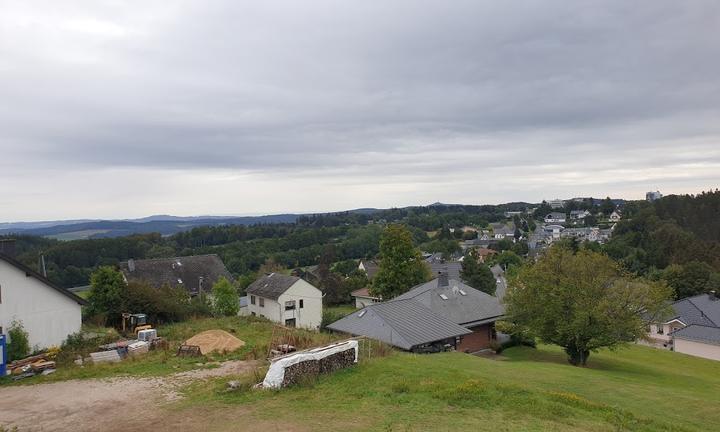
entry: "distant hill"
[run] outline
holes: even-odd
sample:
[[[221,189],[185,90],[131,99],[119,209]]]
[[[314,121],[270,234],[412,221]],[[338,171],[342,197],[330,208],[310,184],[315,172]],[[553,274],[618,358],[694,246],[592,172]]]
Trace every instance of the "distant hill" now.
[[[215,217],[211,216],[197,217],[154,216],[133,220],[106,220],[42,222],[36,223],[20,223],[0,225],[0,235],[16,234],[56,238],[62,240],[71,240],[93,238],[109,238],[120,237],[134,234],[157,233],[166,236],[201,226],[234,225],[250,225],[276,223],[294,223],[300,215],[296,214],[280,214],[276,215],[231,217]]]

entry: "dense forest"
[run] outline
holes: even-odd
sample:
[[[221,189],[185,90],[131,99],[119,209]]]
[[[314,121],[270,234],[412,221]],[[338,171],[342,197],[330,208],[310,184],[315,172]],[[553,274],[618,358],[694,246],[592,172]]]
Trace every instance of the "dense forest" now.
[[[652,203],[639,203],[634,206],[632,217],[618,223],[611,240],[604,248],[606,253],[623,264],[629,271],[655,279],[665,280],[675,291],[678,298],[712,290],[720,290],[720,191],[716,190],[695,195],[668,196]]]
[[[482,225],[504,219],[504,212],[527,208],[527,203],[512,203],[498,206],[436,205],[364,212],[347,212],[300,216],[295,224],[228,225],[199,227],[169,236],[157,234],[142,234],[123,237],[67,241],[61,241],[35,236],[15,236],[19,260],[34,268],[38,268],[40,257],[44,256],[48,278],[62,286],[70,287],[88,284],[91,272],[101,265],[114,265],[129,258],[140,259],[215,253],[220,255],[230,272],[237,276],[253,274],[269,259],[284,267],[291,268],[317,264],[325,246],[333,244],[337,261],[377,256],[382,228],[388,222],[402,222],[410,228],[416,245],[429,243],[426,231],[438,230],[444,227],[461,227],[469,224]]]

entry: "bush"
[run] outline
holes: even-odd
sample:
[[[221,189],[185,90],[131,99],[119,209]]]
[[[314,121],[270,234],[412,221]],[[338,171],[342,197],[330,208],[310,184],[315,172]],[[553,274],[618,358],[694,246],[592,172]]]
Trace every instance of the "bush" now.
[[[8,330],[8,336],[9,342],[7,348],[7,353],[9,361],[13,361],[27,357],[30,353],[29,336],[25,330],[21,321],[13,320]]]
[[[328,325],[342,318],[348,314],[340,310],[336,310],[325,308],[323,310],[321,325],[320,328],[325,329],[327,325]]]
[[[218,316],[236,316],[239,310],[239,297],[236,289],[226,278],[221,278],[212,286],[213,300],[213,312]]]

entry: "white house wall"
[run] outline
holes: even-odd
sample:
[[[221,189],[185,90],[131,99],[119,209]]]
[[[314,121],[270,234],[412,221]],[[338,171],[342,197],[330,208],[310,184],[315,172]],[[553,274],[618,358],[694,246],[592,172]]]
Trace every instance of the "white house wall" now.
[[[1,292],[0,315],[0,325],[6,335],[13,319],[21,320],[25,329],[28,333],[31,347],[44,348],[55,345],[59,345],[66,339],[68,335],[80,331],[82,322],[81,307],[78,303],[33,277],[29,277],[22,271],[4,261],[0,260],[0,288]]]
[[[703,358],[715,360],[720,360],[720,346],[675,338],[674,341],[674,351]]]
[[[319,329],[322,319],[322,292],[318,289],[304,280],[300,279],[287,290],[279,298],[279,304],[283,307],[280,311],[282,318],[281,322],[284,324],[285,320],[295,318],[297,327],[312,329]],[[286,301],[293,301],[297,302],[294,310],[285,311],[284,306]],[[303,308],[299,308],[299,300],[303,299]]]

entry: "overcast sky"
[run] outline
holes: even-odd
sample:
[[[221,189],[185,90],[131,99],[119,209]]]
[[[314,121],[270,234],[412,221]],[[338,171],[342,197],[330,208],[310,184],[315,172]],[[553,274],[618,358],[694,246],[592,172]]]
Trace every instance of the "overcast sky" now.
[[[62,1],[0,0],[0,221],[136,217],[149,215],[255,214],[428,204],[435,201],[476,204],[589,196],[642,198],[647,190],[691,194],[720,185],[720,1],[576,1],[256,1]]]

